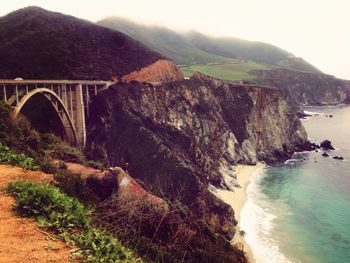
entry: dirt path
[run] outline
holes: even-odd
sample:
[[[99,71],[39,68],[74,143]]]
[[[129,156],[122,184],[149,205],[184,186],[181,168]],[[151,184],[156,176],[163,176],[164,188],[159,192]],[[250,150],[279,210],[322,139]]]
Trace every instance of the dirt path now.
[[[33,220],[16,216],[12,208],[14,201],[13,197],[6,195],[0,191],[0,263],[43,262],[59,262],[61,263],[69,261],[70,251],[71,248],[67,247],[64,242],[51,240],[48,234],[38,228],[36,223]],[[10,182],[17,179],[26,179],[40,182],[52,180],[52,176],[38,172],[26,171],[20,168],[3,165],[0,165],[0,188],[5,186]]]

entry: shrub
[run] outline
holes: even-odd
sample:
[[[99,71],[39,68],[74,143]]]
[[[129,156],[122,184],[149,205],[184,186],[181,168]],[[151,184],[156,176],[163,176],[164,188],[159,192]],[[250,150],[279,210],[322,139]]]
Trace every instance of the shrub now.
[[[58,169],[65,170],[69,169],[68,168],[67,164],[65,162],[61,161],[59,161],[58,165]]]
[[[15,208],[19,214],[35,218],[41,225],[58,231],[63,232],[70,228],[87,226],[89,222],[89,210],[84,207],[79,201],[74,198],[66,196],[65,194],[61,193],[59,189],[46,183],[40,185],[29,181],[16,181],[9,184],[6,191],[16,197]]]
[[[28,121],[23,116],[19,116],[14,120],[10,118],[11,107],[4,101],[0,101],[0,142],[16,150],[16,151],[25,153],[28,156],[33,157],[38,154],[40,146],[40,137],[38,132],[33,129]]]
[[[10,148],[0,143],[0,163],[3,163],[22,167],[28,170],[37,170],[38,168],[33,159],[24,155],[25,154],[18,154],[14,151],[9,149]]]
[[[44,158],[38,160],[37,162],[40,163],[40,170],[48,174],[55,174],[57,171],[58,170],[56,165],[54,164],[53,163],[52,159],[48,157],[44,157]]]
[[[125,243],[139,253],[148,257],[152,261],[161,262],[246,262],[243,252],[232,246],[229,241],[212,232],[208,233],[209,228],[205,222],[199,221],[189,208],[181,202],[181,195],[173,202],[169,202],[169,209],[165,211],[150,209],[149,203],[145,200],[134,200],[126,198],[122,196],[116,196],[106,200],[96,208],[96,217],[99,223]]]
[[[85,158],[81,152],[77,149],[65,144],[66,143],[61,143],[56,145],[55,146],[52,152],[53,156],[64,161],[79,163],[83,163],[85,160]]]
[[[52,133],[42,133],[41,136],[41,147],[44,149],[48,149],[62,142],[61,141],[57,136],[56,136]]]
[[[103,170],[105,169],[105,165],[103,163],[91,160],[88,161],[84,164],[95,169]]]
[[[68,171],[61,171],[54,174],[54,180],[56,181],[57,185],[61,190],[63,192],[68,195],[76,198],[82,202],[86,204],[93,205],[96,201],[96,200],[87,186],[85,182],[81,177],[80,174],[75,174],[71,173]]]
[[[42,148],[48,151],[50,156],[67,162],[84,163],[85,161],[85,156],[77,149],[68,145],[59,138],[53,134],[52,133],[48,133],[46,134],[42,134],[41,136],[42,144]]]

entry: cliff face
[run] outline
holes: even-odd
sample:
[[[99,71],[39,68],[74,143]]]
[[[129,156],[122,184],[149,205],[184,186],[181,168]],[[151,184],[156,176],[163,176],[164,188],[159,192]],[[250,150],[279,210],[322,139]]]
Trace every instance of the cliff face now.
[[[278,91],[254,87],[246,87],[232,84],[197,74],[189,80],[165,83],[157,86],[135,82],[114,85],[96,97],[92,104],[93,111],[88,124],[88,152],[94,159],[98,158],[113,166],[128,164],[130,174],[144,182],[146,189],[162,197],[167,197],[171,200],[181,197],[181,202],[191,207],[199,217],[205,220],[214,231],[230,237],[234,232],[235,219],[233,210],[208,191],[209,183],[219,187],[230,187],[230,182],[233,178],[233,164],[238,163],[252,164],[260,160],[273,162],[290,157],[293,152],[300,149],[307,141],[307,135],[297,116],[293,113]]]
[[[134,71],[128,74],[123,76],[122,79],[125,82],[129,82],[134,80],[141,82],[158,82],[169,81],[182,80],[184,79],[183,75],[181,71],[172,61],[163,59],[164,60],[159,60],[152,64],[139,70]]]
[[[257,83],[278,87],[284,94],[289,101],[307,105],[325,105],[342,103],[346,103],[350,102],[350,82],[344,80],[338,79],[333,76],[322,74],[316,74],[284,70],[258,70],[250,72],[260,78],[254,82]]]

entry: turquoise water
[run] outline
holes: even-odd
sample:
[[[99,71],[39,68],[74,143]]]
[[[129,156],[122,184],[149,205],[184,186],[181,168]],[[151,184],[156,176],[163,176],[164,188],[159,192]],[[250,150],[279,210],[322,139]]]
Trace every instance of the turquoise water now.
[[[293,159],[278,167],[269,167],[252,177],[252,181],[248,189],[248,201],[242,211],[241,226],[247,233],[247,242],[251,245],[257,262],[306,262],[329,263],[345,263],[350,262],[350,107],[336,107],[325,107],[309,108],[305,110],[321,113],[302,121],[312,142],[319,142],[327,137],[337,150],[329,152],[331,156],[340,155],[344,157],[344,161],[335,160],[330,157],[326,158],[321,156],[321,152],[301,153],[296,154]],[[331,115],[335,117],[329,118],[324,115]]]

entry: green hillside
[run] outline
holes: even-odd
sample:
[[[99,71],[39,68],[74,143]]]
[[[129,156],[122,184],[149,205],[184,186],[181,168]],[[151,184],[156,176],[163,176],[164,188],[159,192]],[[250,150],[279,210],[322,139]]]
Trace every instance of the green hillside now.
[[[184,67],[180,67],[185,77],[189,77],[195,72],[200,72],[210,76],[226,80],[234,81],[235,80],[252,79],[257,77],[248,73],[252,70],[271,69],[274,67],[270,65],[265,65],[256,63],[256,62],[249,61],[247,62],[239,63],[215,64],[217,65],[204,64],[200,64],[192,65]]]
[[[250,41],[230,37],[224,38],[215,38],[207,36],[197,32],[192,31],[185,35],[187,40],[194,46],[209,53],[218,54],[217,50],[220,49],[227,53],[235,54],[239,58],[256,62],[256,63],[273,65],[280,68],[284,68],[292,70],[303,71],[314,73],[320,73],[319,70],[301,58],[296,57],[292,54],[282,49],[267,43]]]
[[[282,68],[286,69],[306,72],[319,73],[319,70],[301,58],[297,58],[292,54],[275,46],[266,43],[249,41],[236,38],[216,38],[207,36],[197,32],[180,33],[163,27],[155,27],[138,24],[125,19],[111,17],[99,21],[98,24],[121,32],[128,35],[144,44],[150,48],[171,59],[181,66],[183,71],[187,76],[194,71],[198,71],[212,76],[230,80],[235,80],[245,78],[253,78],[248,72],[252,69],[259,69]],[[247,63],[232,64],[239,61],[243,61]],[[218,65],[207,65],[214,63]]]
[[[229,58],[209,53],[195,47],[181,34],[163,27],[150,27],[134,23],[126,19],[111,17],[112,18],[107,18],[98,22],[98,24],[123,33],[137,40],[150,48],[175,61],[176,63],[181,65],[186,64],[220,62],[232,61],[232,58]]]

